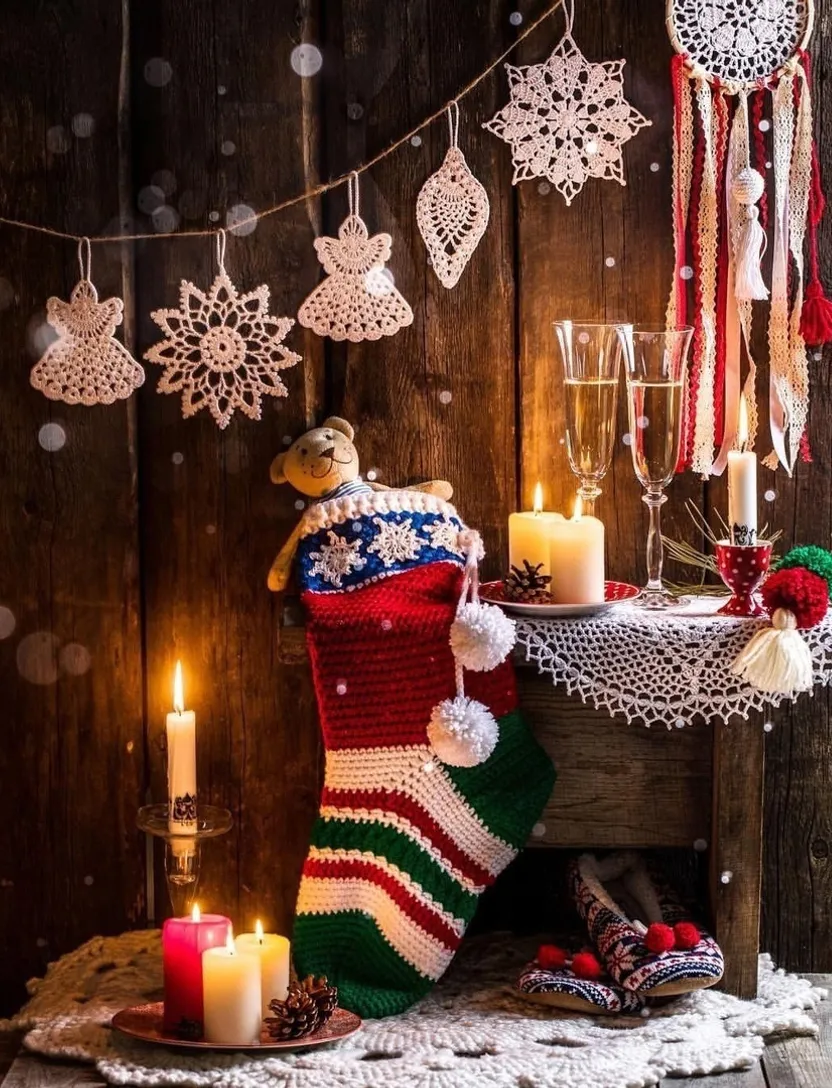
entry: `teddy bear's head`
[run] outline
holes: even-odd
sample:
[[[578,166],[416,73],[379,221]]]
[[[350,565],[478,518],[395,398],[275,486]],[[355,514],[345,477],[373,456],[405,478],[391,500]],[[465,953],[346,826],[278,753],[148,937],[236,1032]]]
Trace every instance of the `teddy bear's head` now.
[[[353,442],[354,430],[348,422],[337,417],[329,417],[322,426],[308,431],[298,439],[284,452],[275,457],[270,468],[270,476],[273,483],[278,484],[288,482],[301,493],[310,497],[319,498],[334,490],[343,484],[354,480],[359,474],[359,458]]]

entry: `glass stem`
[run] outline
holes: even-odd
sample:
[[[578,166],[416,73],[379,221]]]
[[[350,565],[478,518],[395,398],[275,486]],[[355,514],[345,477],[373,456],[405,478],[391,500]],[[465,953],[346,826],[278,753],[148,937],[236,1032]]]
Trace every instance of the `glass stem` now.
[[[601,494],[601,489],[593,482],[582,481],[578,493],[581,499],[582,509],[583,516],[595,516],[595,503]]]
[[[666,495],[660,490],[648,490],[642,497],[642,501],[647,505],[649,512],[649,526],[647,540],[646,554],[648,578],[646,589],[650,591],[662,591],[663,545],[661,531],[661,507],[667,500]]]

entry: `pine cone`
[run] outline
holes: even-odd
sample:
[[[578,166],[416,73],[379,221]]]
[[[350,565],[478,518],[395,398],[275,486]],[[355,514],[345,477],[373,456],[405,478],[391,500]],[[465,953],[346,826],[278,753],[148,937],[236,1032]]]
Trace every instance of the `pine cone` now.
[[[328,985],[325,976],[317,979],[310,975],[301,982],[293,981],[289,983],[286,1001],[272,1000],[268,1006],[275,1016],[265,1018],[265,1023],[269,1034],[274,1038],[280,1040],[297,1039],[312,1033],[329,1020],[337,1004],[337,989]]]
[[[550,599],[550,593],[548,587],[551,581],[550,576],[539,573],[543,564],[532,566],[528,560],[523,560],[523,570],[513,565],[504,581],[504,592],[507,600],[523,603],[548,603]]]

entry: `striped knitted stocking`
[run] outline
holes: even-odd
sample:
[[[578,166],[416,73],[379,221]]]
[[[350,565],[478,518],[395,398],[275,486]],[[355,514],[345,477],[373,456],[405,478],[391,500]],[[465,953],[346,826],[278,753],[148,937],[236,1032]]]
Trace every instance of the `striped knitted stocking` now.
[[[550,793],[555,776],[551,763],[529,733],[518,711],[513,669],[508,661],[488,673],[465,673],[466,694],[489,708],[499,724],[497,744],[485,760],[467,767],[444,764],[431,746],[426,729],[436,704],[455,695],[455,661],[448,642],[463,579],[462,525],[450,504],[417,492],[392,492],[338,498],[312,506],[306,515],[299,555],[309,646],[327,758],[320,814],[314,826],[298,898],[293,943],[294,963],[299,974],[326,974],[338,987],[342,1005],[370,1017],[400,1013],[425,993],[447,968],[475,911],[479,895],[519,852]]]

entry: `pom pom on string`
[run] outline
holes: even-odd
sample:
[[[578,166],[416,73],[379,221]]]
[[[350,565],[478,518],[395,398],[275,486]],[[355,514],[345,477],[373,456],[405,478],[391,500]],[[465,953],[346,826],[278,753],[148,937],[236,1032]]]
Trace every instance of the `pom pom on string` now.
[[[491,755],[498,741],[499,731],[498,723],[486,706],[475,700],[459,694],[455,699],[446,699],[433,709],[427,731],[431,747],[441,761],[451,766],[462,767],[471,767],[481,764]]]
[[[541,969],[550,971],[562,969],[566,966],[569,961],[569,957],[564,949],[556,945],[544,944],[539,947],[536,958],[537,962]]]
[[[767,299],[769,294],[761,274],[761,259],[766,247],[766,235],[759,221],[759,212],[756,205],[765,191],[765,181],[761,174],[752,167],[748,166],[740,170],[733,180],[731,190],[733,198],[740,207],[740,215],[743,222],[737,243],[735,258],[735,295],[738,300]]]
[[[482,604],[477,601],[470,601],[459,608],[450,632],[450,642],[455,658],[466,669],[480,672],[492,670],[506,658],[513,648],[516,637],[516,624],[496,606]]]
[[[790,550],[779,562],[776,567],[777,571],[800,567],[812,572],[825,580],[830,592],[830,598],[832,598],[832,553],[821,547],[814,545],[801,545]]]
[[[674,931],[670,926],[664,923],[651,923],[644,934],[643,941],[646,948],[654,954],[660,954],[672,950],[676,942]]]
[[[701,934],[698,928],[694,923],[682,921],[675,924],[673,928],[676,949],[685,950],[693,949],[701,941]]]
[[[730,671],[764,693],[788,695],[811,690],[813,686],[813,670],[811,653],[799,630],[815,626],[823,620],[829,606],[829,592],[827,584],[821,576],[803,568],[795,567],[781,570],[769,577],[762,589],[763,601],[772,612],[772,627],[757,632],[737,657]]]
[[[801,313],[800,332],[806,344],[814,346],[832,341],[832,302],[826,298],[822,283],[817,279],[811,281],[806,288]]]
[[[582,951],[575,954],[572,959],[571,966],[572,972],[577,978],[590,979],[598,979],[603,975],[603,970],[596,956],[591,951]]]

